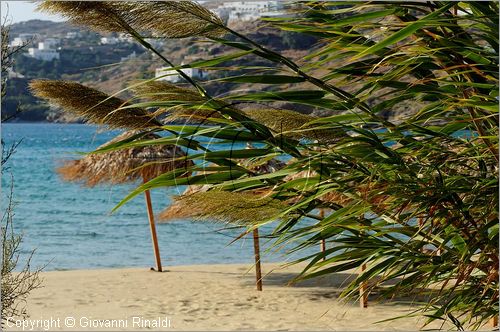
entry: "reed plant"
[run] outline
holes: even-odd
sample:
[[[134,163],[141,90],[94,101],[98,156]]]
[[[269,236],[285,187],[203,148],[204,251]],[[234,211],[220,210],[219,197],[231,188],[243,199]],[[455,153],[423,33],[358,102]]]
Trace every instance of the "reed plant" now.
[[[303,59],[293,60],[257,43],[245,35],[226,26],[214,14],[191,2],[63,2],[44,2],[41,7],[98,30],[126,32],[179,73],[192,88],[185,92],[179,87],[143,81],[130,87],[138,101],[129,106],[195,119],[182,125],[164,123],[153,130],[166,132],[171,137],[132,144],[167,144],[174,140],[189,152],[187,158],[197,162],[191,167],[192,176],[180,178],[174,171],[163,174],[132,191],[116,208],[148,189],[182,184],[210,186],[203,194],[205,207],[196,206],[197,219],[237,220],[241,224],[241,209],[226,207],[208,198],[212,190],[215,197],[225,191],[246,195],[259,189],[273,205],[246,226],[251,229],[271,222],[276,246],[289,242],[298,253],[325,240],[328,245],[327,251],[301,257],[308,264],[298,279],[312,278],[367,266],[343,292],[342,296],[358,296],[359,290],[385,297],[427,295],[426,300],[417,306],[414,313],[426,316],[429,322],[436,320],[449,321],[459,328],[478,328],[498,315],[498,39],[498,2],[403,1],[350,2],[316,1],[289,3],[287,16],[266,19],[268,23],[282,30],[315,36],[319,42]],[[191,37],[225,46],[227,53],[213,58],[177,66],[145,40],[151,35],[167,38]],[[234,84],[234,89],[222,97],[209,95],[204,83],[187,76],[181,69],[187,67],[231,71],[234,67],[223,67],[229,59],[265,58],[265,65],[239,66],[240,75],[218,79]],[[287,166],[275,172],[264,174],[253,173],[240,160],[278,157],[288,160]],[[282,110],[267,111],[278,100],[292,105],[309,105],[330,115],[322,117],[313,117]],[[233,143],[259,143],[248,149],[215,149],[212,142]],[[102,148],[99,152],[130,147],[129,141]],[[267,88],[242,91],[237,87],[242,84],[258,84]],[[256,112],[238,108],[243,104],[255,104]],[[388,116],[406,108],[403,117]],[[318,208],[331,211],[325,215],[318,213]],[[222,214],[214,216],[211,206]],[[174,24],[180,16],[182,24]]]

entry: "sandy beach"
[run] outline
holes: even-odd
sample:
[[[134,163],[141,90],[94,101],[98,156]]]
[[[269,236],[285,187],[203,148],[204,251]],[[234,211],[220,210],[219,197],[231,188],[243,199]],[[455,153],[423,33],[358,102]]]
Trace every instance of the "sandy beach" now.
[[[357,302],[347,303],[338,300],[338,293],[352,275],[342,273],[319,280],[311,280],[292,286],[285,285],[301,268],[297,266],[281,270],[278,264],[264,264],[264,291],[255,291],[252,265],[236,265],[204,265],[167,267],[168,272],[159,273],[145,269],[82,270],[43,272],[44,287],[33,292],[28,301],[29,322],[40,325],[35,330],[254,330],[338,330],[346,331],[377,330],[417,330],[422,324],[422,319],[408,318],[375,324],[381,320],[407,313],[411,308],[410,304],[393,302],[389,303],[370,303],[369,308],[361,309]],[[15,321],[10,321],[7,330],[21,330],[13,326]]]

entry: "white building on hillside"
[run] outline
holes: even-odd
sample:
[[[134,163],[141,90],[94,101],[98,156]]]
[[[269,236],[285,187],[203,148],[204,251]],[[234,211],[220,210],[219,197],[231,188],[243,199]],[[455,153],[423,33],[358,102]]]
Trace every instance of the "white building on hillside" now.
[[[24,78],[25,76],[19,73],[15,72],[12,68],[8,68],[7,71],[8,76],[9,80],[11,78]]]
[[[67,32],[66,37],[68,39],[74,39],[80,37],[81,37],[81,33],[77,31],[69,31],[71,32]]]
[[[60,55],[55,48],[59,42],[59,40],[55,38],[48,38],[43,41],[38,43],[38,48],[28,48],[28,56],[32,57],[39,60],[47,61],[51,61],[55,59],[59,59]]]
[[[215,12],[228,21],[232,21],[236,20],[243,21],[256,20],[264,16],[273,16],[280,15],[284,7],[283,3],[280,1],[274,0],[276,1],[238,1],[224,2],[214,10]]]
[[[101,37],[100,42],[101,44],[106,45],[113,45],[118,43],[121,41],[118,38],[114,37]]]
[[[59,40],[55,38],[48,38],[43,41],[38,43],[38,49],[41,50],[48,50],[55,49],[58,44],[59,44]]]
[[[122,56],[120,61],[122,62],[133,59],[137,58],[137,55],[135,51],[134,51],[127,56],[123,57]]]
[[[159,79],[157,80],[170,82],[175,83],[182,81],[183,79],[178,73],[178,72],[174,70],[169,67],[159,67],[161,68],[156,68],[155,73],[155,77]],[[207,76],[205,72],[197,68],[185,68],[181,71],[191,78],[199,79],[203,79]]]
[[[126,33],[119,33],[118,36],[118,40],[123,43],[132,43],[134,42],[134,38]]]
[[[15,47],[19,47],[24,45],[36,37],[34,34],[26,33],[22,33],[24,34],[20,34],[11,41],[10,46]]]
[[[60,53],[53,49],[47,49],[29,48],[28,51],[29,56],[39,60],[47,61],[51,61],[55,59],[59,59],[60,57]]]

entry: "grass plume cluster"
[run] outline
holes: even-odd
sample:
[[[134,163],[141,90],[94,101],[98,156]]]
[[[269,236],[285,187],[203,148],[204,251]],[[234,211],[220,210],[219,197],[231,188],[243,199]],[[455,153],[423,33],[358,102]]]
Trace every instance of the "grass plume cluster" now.
[[[164,81],[154,80],[136,84],[133,86],[132,90],[137,97],[149,100],[162,102],[163,101],[190,102],[203,102],[205,99],[195,90],[182,87]]]
[[[306,138],[316,140],[323,143],[328,143],[336,141],[343,136],[341,131],[329,129],[313,129],[316,127],[309,123],[319,118],[293,111],[280,109],[252,109],[243,111],[249,118],[265,125],[277,133],[286,136],[297,139]]]
[[[142,129],[161,126],[161,123],[145,110],[138,108],[122,108],[129,105],[126,102],[116,97],[112,97],[102,92],[75,82],[54,80],[32,80],[29,85],[31,90],[34,95],[60,107],[65,111],[70,112],[82,118],[89,123],[105,125],[111,128]]]
[[[214,119],[220,119],[224,117],[221,112],[212,108],[207,106],[207,99],[199,94],[196,90],[175,85],[164,81],[155,80],[133,85],[132,90],[136,97],[147,100],[152,101],[152,106],[156,106],[161,107],[154,113],[157,115],[167,114],[165,121],[168,122],[183,121],[189,123],[210,123]],[[237,109],[231,107],[231,111],[244,114]],[[221,105],[225,105],[224,101],[217,100]]]
[[[181,38],[195,36],[217,37],[223,33],[223,23],[219,17],[207,9],[194,2],[186,1],[45,1],[37,7],[41,11],[61,15],[69,20],[72,24],[82,25],[92,28],[99,32],[118,32],[135,33],[147,32],[165,38]]]

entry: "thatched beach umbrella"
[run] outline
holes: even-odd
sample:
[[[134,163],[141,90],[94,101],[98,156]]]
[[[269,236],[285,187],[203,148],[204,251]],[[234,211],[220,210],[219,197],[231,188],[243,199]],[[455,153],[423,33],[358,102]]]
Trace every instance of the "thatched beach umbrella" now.
[[[199,209],[195,206],[193,206],[192,201],[188,199],[181,199],[176,201],[159,215],[160,220],[164,221],[178,219],[193,217],[204,214],[204,209]],[[253,239],[254,253],[256,276],[256,289],[261,292],[263,287],[261,265],[260,248],[259,231],[257,227],[252,231]],[[276,159],[271,159],[261,164],[245,165],[253,172],[261,174],[274,172],[286,166],[285,163]],[[208,193],[209,186],[201,186],[189,186],[180,197],[188,198],[198,193]],[[257,190],[247,194],[257,199],[264,194],[260,191]],[[252,217],[258,217],[249,213],[248,221],[252,221]],[[251,146],[247,144],[247,148],[251,148]],[[215,196],[217,192],[212,191]],[[224,202],[223,204],[229,204],[229,202]],[[209,201],[207,205],[211,205]],[[237,219],[241,221],[242,218]]]
[[[276,215],[288,207],[288,204],[268,196],[266,192],[261,191],[247,192],[232,192],[216,190],[190,189],[190,193],[175,197],[175,203],[160,214],[160,219],[164,221],[168,220],[184,218],[191,218],[201,220],[213,220],[227,223],[245,225],[257,221],[266,220],[271,216]],[[262,277],[260,267],[260,253],[258,232],[254,232],[254,250],[256,262],[256,270],[257,290],[262,291]]]
[[[259,231],[257,226],[253,231],[254,256],[255,260],[256,276],[256,285],[258,291],[262,291],[262,276],[261,267],[260,248]],[[265,174],[275,172],[287,165],[285,163],[277,159],[273,158],[274,159],[269,160],[263,164],[250,166],[250,170],[256,173],[261,174]],[[247,148],[253,148],[251,144],[247,143]]]
[[[175,159],[186,155],[184,151],[175,145],[151,145],[144,147],[136,147],[114,150],[107,152],[90,154],[81,159],[66,161],[57,171],[65,181],[80,182],[89,187],[93,187],[99,184],[119,184],[142,180],[144,183],[164,173],[177,169],[186,168],[191,165],[193,161],[179,160]],[[160,272],[162,268],[153,212],[149,189],[145,193],[146,204],[156,264],[156,270]],[[131,137],[139,133],[138,131],[127,131],[101,146],[98,149]],[[140,139],[156,139],[161,136],[150,133],[140,136]]]

